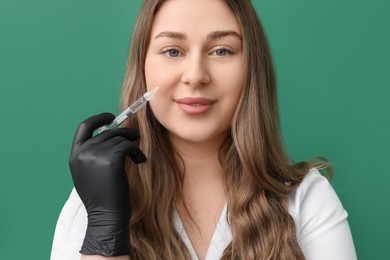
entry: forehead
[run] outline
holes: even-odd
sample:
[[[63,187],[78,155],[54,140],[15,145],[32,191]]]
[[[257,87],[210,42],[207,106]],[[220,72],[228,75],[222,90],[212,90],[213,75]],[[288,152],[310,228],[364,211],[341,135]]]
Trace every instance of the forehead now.
[[[203,31],[207,32],[221,30],[233,30],[239,33],[241,32],[239,23],[236,17],[228,5],[224,0],[166,0],[160,7],[154,19],[152,27],[151,36],[156,35],[160,32],[165,30],[176,31],[183,31],[187,33]]]

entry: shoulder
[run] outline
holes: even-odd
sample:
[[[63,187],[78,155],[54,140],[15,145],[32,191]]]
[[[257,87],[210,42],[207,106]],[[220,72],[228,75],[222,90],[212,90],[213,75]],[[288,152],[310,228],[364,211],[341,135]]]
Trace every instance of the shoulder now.
[[[290,195],[289,202],[289,211],[292,216],[300,222],[308,216],[312,216],[317,221],[324,221],[331,215],[337,214],[346,218],[347,214],[342,205],[336,193],[328,180],[323,176],[320,173],[317,169],[311,169],[307,174],[297,189]],[[316,210],[320,210],[315,214],[314,214]],[[302,224],[301,222],[296,224]]]
[[[317,169],[311,169],[307,174],[298,188],[290,195],[289,202],[289,212],[295,222],[298,240],[307,259],[356,259],[355,251],[349,226],[347,219],[348,215],[336,193],[329,181],[325,177],[321,175]]]
[[[331,184],[327,178],[322,175],[316,168],[312,168],[305,176],[301,183],[295,191],[291,193],[289,200],[291,206],[294,206],[294,210],[299,210],[299,206],[303,204],[314,197],[317,201],[320,200],[336,199],[337,196]],[[327,196],[324,196],[324,191]]]
[[[80,259],[79,251],[81,247],[85,235],[87,224],[87,214],[84,205],[78,195],[75,189],[73,189],[60,214],[58,218],[53,241],[52,246],[51,256],[51,260],[70,260]]]

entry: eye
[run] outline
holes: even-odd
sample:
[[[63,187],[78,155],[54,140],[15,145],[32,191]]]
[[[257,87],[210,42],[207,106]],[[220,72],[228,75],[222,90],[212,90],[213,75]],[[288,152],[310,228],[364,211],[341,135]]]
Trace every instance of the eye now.
[[[170,48],[165,49],[160,53],[163,54],[164,54],[168,56],[169,57],[173,57],[171,58],[178,57],[179,57],[181,53],[180,52],[179,50],[173,47],[168,47]]]
[[[230,55],[235,53],[230,49],[226,48],[218,48],[218,49],[214,51],[215,55],[220,56],[225,56]]]

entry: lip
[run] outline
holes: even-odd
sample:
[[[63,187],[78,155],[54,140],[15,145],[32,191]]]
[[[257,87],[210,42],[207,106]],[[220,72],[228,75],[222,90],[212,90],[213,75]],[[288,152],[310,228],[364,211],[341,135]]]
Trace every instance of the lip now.
[[[202,114],[210,110],[213,104],[217,102],[215,99],[206,98],[202,97],[183,97],[185,98],[174,99],[180,109],[187,114],[196,115]]]

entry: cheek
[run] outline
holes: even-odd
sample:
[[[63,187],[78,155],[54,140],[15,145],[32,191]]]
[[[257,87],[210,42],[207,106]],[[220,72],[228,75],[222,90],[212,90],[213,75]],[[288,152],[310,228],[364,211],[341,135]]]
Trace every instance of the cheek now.
[[[169,113],[171,108],[170,106],[172,101],[171,92],[169,88],[165,87],[164,87],[158,83],[157,84],[159,87],[159,89],[155,96],[151,99],[149,103],[153,113],[159,122],[162,123],[161,120]],[[150,88],[153,88],[154,85],[151,85]]]
[[[212,68],[213,77],[217,85],[224,85],[224,89],[230,92],[230,91],[236,93],[241,91],[242,86],[244,83],[244,77],[245,73],[244,66],[244,62],[242,56],[237,56],[234,60],[229,63],[225,64],[215,64]]]
[[[225,103],[222,108],[221,114],[225,114],[225,121],[230,125],[234,116],[235,112],[237,109],[238,104],[241,93],[241,89],[243,88],[236,88],[230,92],[230,94],[227,98]]]
[[[165,92],[169,91],[170,86],[174,85],[174,84],[177,79],[176,71],[168,66],[161,66],[155,62],[151,61],[146,61],[145,64],[145,76],[146,86],[148,90],[154,89],[156,86],[160,87],[159,92],[158,90],[158,95],[162,95],[163,92]]]
[[[162,68],[161,63],[154,53],[147,53],[145,60],[145,68],[144,66],[145,74],[145,80],[147,85],[147,89],[149,90],[154,88],[158,86],[160,87],[159,93],[160,95],[161,90],[161,86],[167,76],[165,75],[167,74],[165,68]]]
[[[241,64],[239,65],[241,66],[232,66],[222,72],[220,72],[221,74],[219,75],[225,75],[222,77],[220,77],[220,81],[218,85],[221,87],[221,90],[226,98],[228,103],[232,104],[234,107],[238,102],[239,98],[243,89],[245,79],[243,70]]]
[[[157,65],[149,60],[151,59],[147,56],[145,60],[145,79],[148,91],[152,89],[157,86],[156,84],[158,81],[158,77],[156,72],[158,71],[157,69]],[[158,91],[161,92],[161,89]]]
[[[160,107],[158,100],[158,99],[155,98],[153,99],[149,102],[149,104],[151,109],[154,115],[158,120],[159,122],[160,120],[159,121],[158,110],[159,112],[158,108]]]
[[[225,102],[224,103],[223,107],[221,109],[225,112],[226,118],[225,118],[228,122],[230,124],[238,105],[239,100],[241,95],[244,88],[244,78],[243,73],[239,67],[234,73],[233,70],[231,74],[226,74],[230,76],[225,78],[225,84],[221,85],[224,86],[223,93]]]

